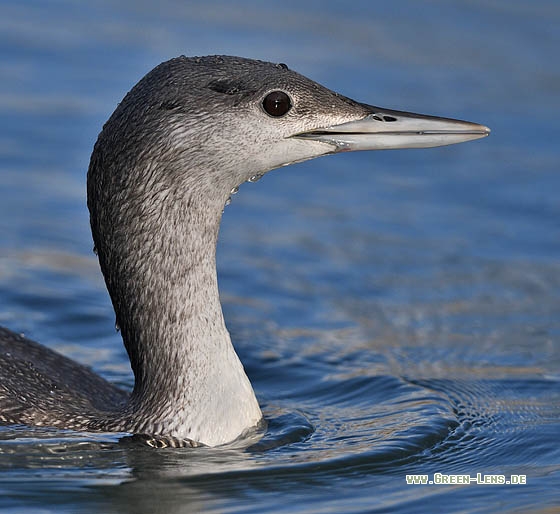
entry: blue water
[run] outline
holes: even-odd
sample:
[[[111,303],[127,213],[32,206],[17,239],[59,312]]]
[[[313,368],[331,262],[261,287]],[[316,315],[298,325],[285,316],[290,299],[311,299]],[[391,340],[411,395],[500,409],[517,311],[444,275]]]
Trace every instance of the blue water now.
[[[552,512],[560,507],[560,123],[560,4],[554,1],[308,2],[117,2],[7,2],[0,7],[0,323],[88,364],[114,383],[130,388],[132,378],[92,247],[85,201],[85,173],[96,134],[127,90],[154,65],[173,56],[224,53],[278,61],[352,98],[385,107],[467,119],[491,126],[493,134],[485,140],[446,148],[337,155],[274,171],[257,184],[245,184],[225,212],[218,251],[220,288],[227,324],[270,425],[263,439],[249,448],[155,450],[130,444],[119,435],[77,433],[17,426],[0,427],[0,510],[17,512]],[[443,474],[526,475],[526,485],[406,485],[406,474]]]

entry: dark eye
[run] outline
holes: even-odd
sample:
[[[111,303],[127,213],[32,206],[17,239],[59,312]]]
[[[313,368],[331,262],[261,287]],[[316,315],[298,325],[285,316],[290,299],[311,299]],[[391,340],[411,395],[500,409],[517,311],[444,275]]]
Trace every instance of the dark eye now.
[[[267,114],[274,117],[279,117],[284,115],[291,109],[292,105],[290,98],[285,92],[281,91],[273,91],[266,95],[263,101],[263,107]]]

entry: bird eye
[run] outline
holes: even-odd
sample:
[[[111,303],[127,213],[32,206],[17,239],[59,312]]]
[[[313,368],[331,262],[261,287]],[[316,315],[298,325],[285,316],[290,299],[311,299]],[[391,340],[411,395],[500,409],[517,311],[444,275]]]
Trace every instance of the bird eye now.
[[[263,100],[262,104],[264,109],[266,113],[273,117],[279,117],[283,116],[291,109],[292,105],[290,98],[285,92],[281,91],[274,91],[267,94]]]

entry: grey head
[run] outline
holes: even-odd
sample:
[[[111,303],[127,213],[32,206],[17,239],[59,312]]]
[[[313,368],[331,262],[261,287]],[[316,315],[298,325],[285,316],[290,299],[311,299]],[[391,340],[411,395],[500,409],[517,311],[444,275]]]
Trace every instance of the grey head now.
[[[145,76],[127,95],[105,126],[95,150],[111,161],[111,178],[125,180],[116,170],[126,170],[126,188],[136,185],[145,189],[153,185],[193,189],[208,188],[227,196],[232,187],[277,167],[339,151],[439,146],[480,138],[489,134],[489,129],[480,125],[461,121],[389,110],[357,102],[332,91],[291,70],[285,65],[227,56],[212,56],[197,58],[181,57],[162,63]],[[105,136],[113,138],[108,146]],[[136,173],[129,174],[132,165]]]
[[[259,422],[261,415],[255,396],[230,342],[220,306],[215,267],[215,249],[223,207],[231,193],[238,185],[277,167],[331,153],[356,150],[436,146],[485,137],[490,131],[481,125],[384,109],[354,101],[327,89],[282,65],[236,57],[214,56],[197,58],[179,57],[163,63],[146,75],[127,95],[104,126],[93,152],[88,174],[88,198],[93,236],[99,259],[135,377],[135,389],[115,428],[187,438],[213,445],[229,441]]]

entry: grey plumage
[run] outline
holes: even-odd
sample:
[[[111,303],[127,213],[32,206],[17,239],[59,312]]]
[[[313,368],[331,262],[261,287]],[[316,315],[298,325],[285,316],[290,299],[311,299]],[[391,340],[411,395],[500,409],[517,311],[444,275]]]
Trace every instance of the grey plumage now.
[[[233,188],[278,166],[338,151],[384,147],[389,128],[402,123],[444,126],[453,140],[419,145],[430,146],[483,137],[489,130],[478,125],[388,111],[358,103],[329,90],[281,65],[234,57],[217,56],[200,58],[178,57],[156,67],[129,92],[102,129],[94,148],[88,172],[87,189],[92,233],[100,264],[135,377],[134,390],[130,396],[84,367],[36,343],[0,328],[0,421],[84,430],[101,430],[149,434],[191,445],[192,441],[213,445],[228,442],[260,423],[262,415],[249,382],[231,344],[219,302],[215,263],[215,250],[223,208]],[[262,100],[272,91],[284,91],[292,107],[279,116],[268,114]],[[423,127],[405,133],[428,140]]]

